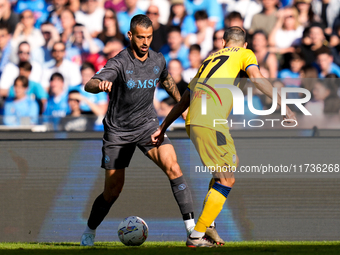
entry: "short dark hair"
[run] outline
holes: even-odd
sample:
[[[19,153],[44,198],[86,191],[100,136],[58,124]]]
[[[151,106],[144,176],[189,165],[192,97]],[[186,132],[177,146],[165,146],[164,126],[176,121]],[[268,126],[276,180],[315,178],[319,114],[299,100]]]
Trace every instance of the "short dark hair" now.
[[[0,22],[0,30],[6,30],[8,34],[9,32],[10,34],[10,29],[8,25],[9,24],[3,23],[5,22]]]
[[[230,21],[235,19],[239,19],[243,20],[243,19],[240,13],[235,11],[230,12],[226,17],[226,20]]]
[[[208,15],[206,11],[204,10],[198,10],[200,11],[196,11],[194,15],[194,17],[196,21],[199,20],[203,20],[208,19]]]
[[[233,42],[239,44],[244,44],[246,41],[246,35],[245,31],[241,28],[236,26],[232,26],[234,27],[227,28],[225,31],[223,38],[226,42],[227,44],[232,41]]]
[[[95,72],[95,68],[93,64],[89,62],[84,62],[82,65],[80,70],[82,71],[89,68],[93,71]]]
[[[75,89],[73,89],[69,91],[68,95],[73,94],[80,94],[79,90]]]
[[[181,29],[180,26],[170,26],[168,30],[168,31],[167,35],[168,34],[172,32],[176,32],[181,33]]]
[[[199,44],[192,44],[189,48],[189,53],[193,51],[197,51],[201,52],[201,48]]]
[[[15,79],[14,83],[14,87],[17,81],[21,81],[23,85],[24,88],[27,88],[29,84],[28,79],[28,78],[22,75],[20,75]]]
[[[32,64],[31,66],[30,62],[26,61],[20,61],[18,65],[19,69],[24,69],[26,71],[32,71]]]
[[[148,16],[141,14],[137,15],[135,15],[132,19],[130,23],[130,30],[131,32],[134,31],[137,26],[141,26],[145,28],[149,28],[151,26],[152,28],[152,22]]]
[[[53,81],[55,79],[59,79],[63,81],[64,83],[64,78],[62,74],[58,72],[54,73],[53,73],[50,78],[50,81]]]
[[[31,45],[26,41],[22,41],[18,46],[18,50],[19,49],[21,45],[26,44],[29,46]]]
[[[315,55],[318,56],[322,54],[326,54],[330,56],[332,56],[332,54],[331,50],[327,47],[323,47],[319,48],[317,51],[316,49]]]
[[[66,44],[65,43],[61,41],[58,41],[54,43],[52,47],[52,52],[54,50],[55,46],[55,45],[60,44],[61,44],[65,47],[63,48],[66,49]]]

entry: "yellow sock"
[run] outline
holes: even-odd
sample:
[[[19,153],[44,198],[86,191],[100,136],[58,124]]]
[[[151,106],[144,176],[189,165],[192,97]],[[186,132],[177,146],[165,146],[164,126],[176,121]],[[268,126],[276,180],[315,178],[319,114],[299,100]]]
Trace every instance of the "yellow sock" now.
[[[202,213],[198,220],[196,225],[195,228],[196,231],[205,233],[206,230],[216,218],[221,211],[226,200],[226,196],[223,195],[219,192],[213,188],[211,188],[208,192],[205,198]]]

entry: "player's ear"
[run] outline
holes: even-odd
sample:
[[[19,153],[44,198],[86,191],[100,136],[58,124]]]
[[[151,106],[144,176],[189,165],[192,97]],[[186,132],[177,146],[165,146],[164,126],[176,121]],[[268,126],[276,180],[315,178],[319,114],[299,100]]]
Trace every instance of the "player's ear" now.
[[[226,46],[226,42],[223,38],[222,41],[222,45],[224,49]]]
[[[130,31],[128,31],[128,36],[129,40],[132,40],[132,32]]]
[[[246,49],[248,45],[248,43],[246,41],[243,46],[243,48],[245,48]]]

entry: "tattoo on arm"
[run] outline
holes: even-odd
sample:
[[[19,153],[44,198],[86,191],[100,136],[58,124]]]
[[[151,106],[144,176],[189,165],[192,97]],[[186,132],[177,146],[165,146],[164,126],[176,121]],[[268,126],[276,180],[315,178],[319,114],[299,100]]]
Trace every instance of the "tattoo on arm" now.
[[[169,73],[168,75],[162,82],[163,85],[168,94],[176,100],[176,102],[179,102],[181,98],[181,97],[176,84],[171,75]]]

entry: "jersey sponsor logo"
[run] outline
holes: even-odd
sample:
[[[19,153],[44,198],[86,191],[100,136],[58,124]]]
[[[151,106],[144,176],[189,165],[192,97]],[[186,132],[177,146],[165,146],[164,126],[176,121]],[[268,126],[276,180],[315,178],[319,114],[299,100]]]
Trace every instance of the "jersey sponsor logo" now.
[[[126,70],[126,74],[133,74],[133,70]]]
[[[149,88],[156,87],[159,80],[159,78],[155,78],[157,79],[152,79],[141,81],[142,80],[138,80],[138,84],[137,88],[139,89],[140,88]]]
[[[128,88],[129,90],[130,88],[130,90],[136,86],[136,84],[134,80],[131,79],[129,80],[128,81],[126,84]]]
[[[209,97],[206,98],[208,99],[212,98],[215,104],[216,106],[217,104],[217,103],[215,99],[213,94],[209,91],[211,91],[215,94],[221,105],[222,107],[222,102],[220,97],[216,90],[212,87],[209,85],[204,83],[198,82],[200,84],[206,87],[197,87],[198,89],[203,91],[206,92]],[[200,98],[202,95],[201,93]],[[195,98],[195,93],[194,96]]]
[[[154,74],[158,75],[157,74],[159,73],[160,69],[158,66],[155,66],[153,69]]]

